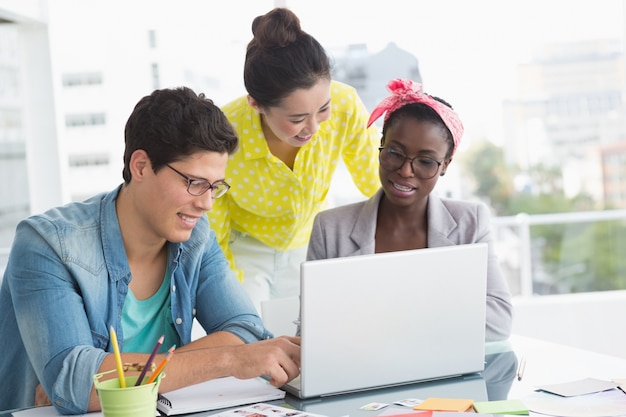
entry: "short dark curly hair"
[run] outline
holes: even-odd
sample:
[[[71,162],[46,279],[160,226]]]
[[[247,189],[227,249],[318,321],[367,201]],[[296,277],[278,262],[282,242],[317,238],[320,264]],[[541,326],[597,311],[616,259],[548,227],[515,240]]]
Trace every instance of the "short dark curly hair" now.
[[[142,98],[135,107],[126,124],[125,131],[125,146],[123,176],[125,183],[129,183],[131,179],[129,164],[132,153],[139,149],[144,150],[150,159],[154,172],[157,172],[167,164],[181,159],[200,151],[234,154],[238,147],[238,138],[232,126],[222,111],[213,102],[202,94],[198,95],[188,87],[177,87],[179,88],[156,90],[151,94]]]

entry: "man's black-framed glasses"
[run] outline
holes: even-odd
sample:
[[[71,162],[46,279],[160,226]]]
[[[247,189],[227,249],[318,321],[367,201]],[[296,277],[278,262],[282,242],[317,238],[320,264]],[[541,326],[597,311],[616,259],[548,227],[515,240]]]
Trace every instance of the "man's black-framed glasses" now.
[[[219,180],[213,183],[210,182],[204,179],[195,179],[188,176],[179,171],[168,164],[165,165],[171,169],[187,181],[187,192],[194,196],[200,196],[210,190],[213,198],[218,198],[222,196],[230,189],[230,185],[225,180]]]
[[[379,147],[379,160],[380,164],[384,169],[392,171],[400,169],[404,165],[406,161],[409,161],[413,172],[416,177],[422,179],[430,179],[436,176],[443,161],[438,161],[432,158],[425,156],[417,156],[413,158],[409,158],[403,153],[393,148]]]

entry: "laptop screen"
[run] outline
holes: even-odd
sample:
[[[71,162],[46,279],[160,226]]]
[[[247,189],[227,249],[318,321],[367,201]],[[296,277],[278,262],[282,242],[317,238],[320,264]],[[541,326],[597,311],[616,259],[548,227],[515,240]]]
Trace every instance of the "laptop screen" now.
[[[484,365],[487,258],[487,244],[470,244],[303,262],[301,266],[301,300],[302,374],[300,378],[301,392],[295,394],[303,398],[340,393],[449,377],[481,371]]]

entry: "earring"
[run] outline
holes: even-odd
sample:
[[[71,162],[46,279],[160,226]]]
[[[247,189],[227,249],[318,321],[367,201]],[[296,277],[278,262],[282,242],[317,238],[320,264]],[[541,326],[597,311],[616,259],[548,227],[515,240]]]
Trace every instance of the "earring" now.
[[[443,177],[445,174],[445,172],[443,172],[439,175]]]

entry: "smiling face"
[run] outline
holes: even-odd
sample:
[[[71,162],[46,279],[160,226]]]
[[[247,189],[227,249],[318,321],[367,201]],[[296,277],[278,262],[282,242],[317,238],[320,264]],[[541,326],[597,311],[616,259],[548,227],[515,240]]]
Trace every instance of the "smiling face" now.
[[[273,134],[275,138],[294,147],[301,147],[310,141],[319,128],[320,123],[330,119],[330,80],[322,78],[310,89],[300,89],[296,90],[283,99],[278,107],[259,107],[255,100],[249,96],[248,100],[250,105],[260,113],[264,124]]]
[[[445,159],[449,149],[449,143],[447,139],[447,133],[444,127],[430,121],[421,121],[406,115],[397,119],[386,129],[383,146],[388,150],[392,150],[409,158],[422,157],[427,157],[437,161],[442,161],[435,175],[429,179],[421,179],[416,176],[408,159],[398,169],[388,170],[380,166],[379,171],[382,187],[388,200],[394,205],[403,206],[419,205],[423,203],[434,188],[439,178],[446,170],[452,159]]]
[[[198,221],[206,212],[212,208],[213,198],[210,190],[200,196],[194,196],[188,193],[187,188],[188,182],[183,177],[173,170],[165,167],[154,173],[149,159],[143,150],[137,150],[131,158],[132,179],[130,185],[134,191],[133,205],[136,216],[137,227],[135,231],[140,233],[147,238],[163,239],[172,242],[183,242],[189,239],[192,231]],[[224,179],[228,154],[206,151],[202,151],[180,160],[169,163],[173,168],[191,178],[198,180],[207,180],[212,183]]]

